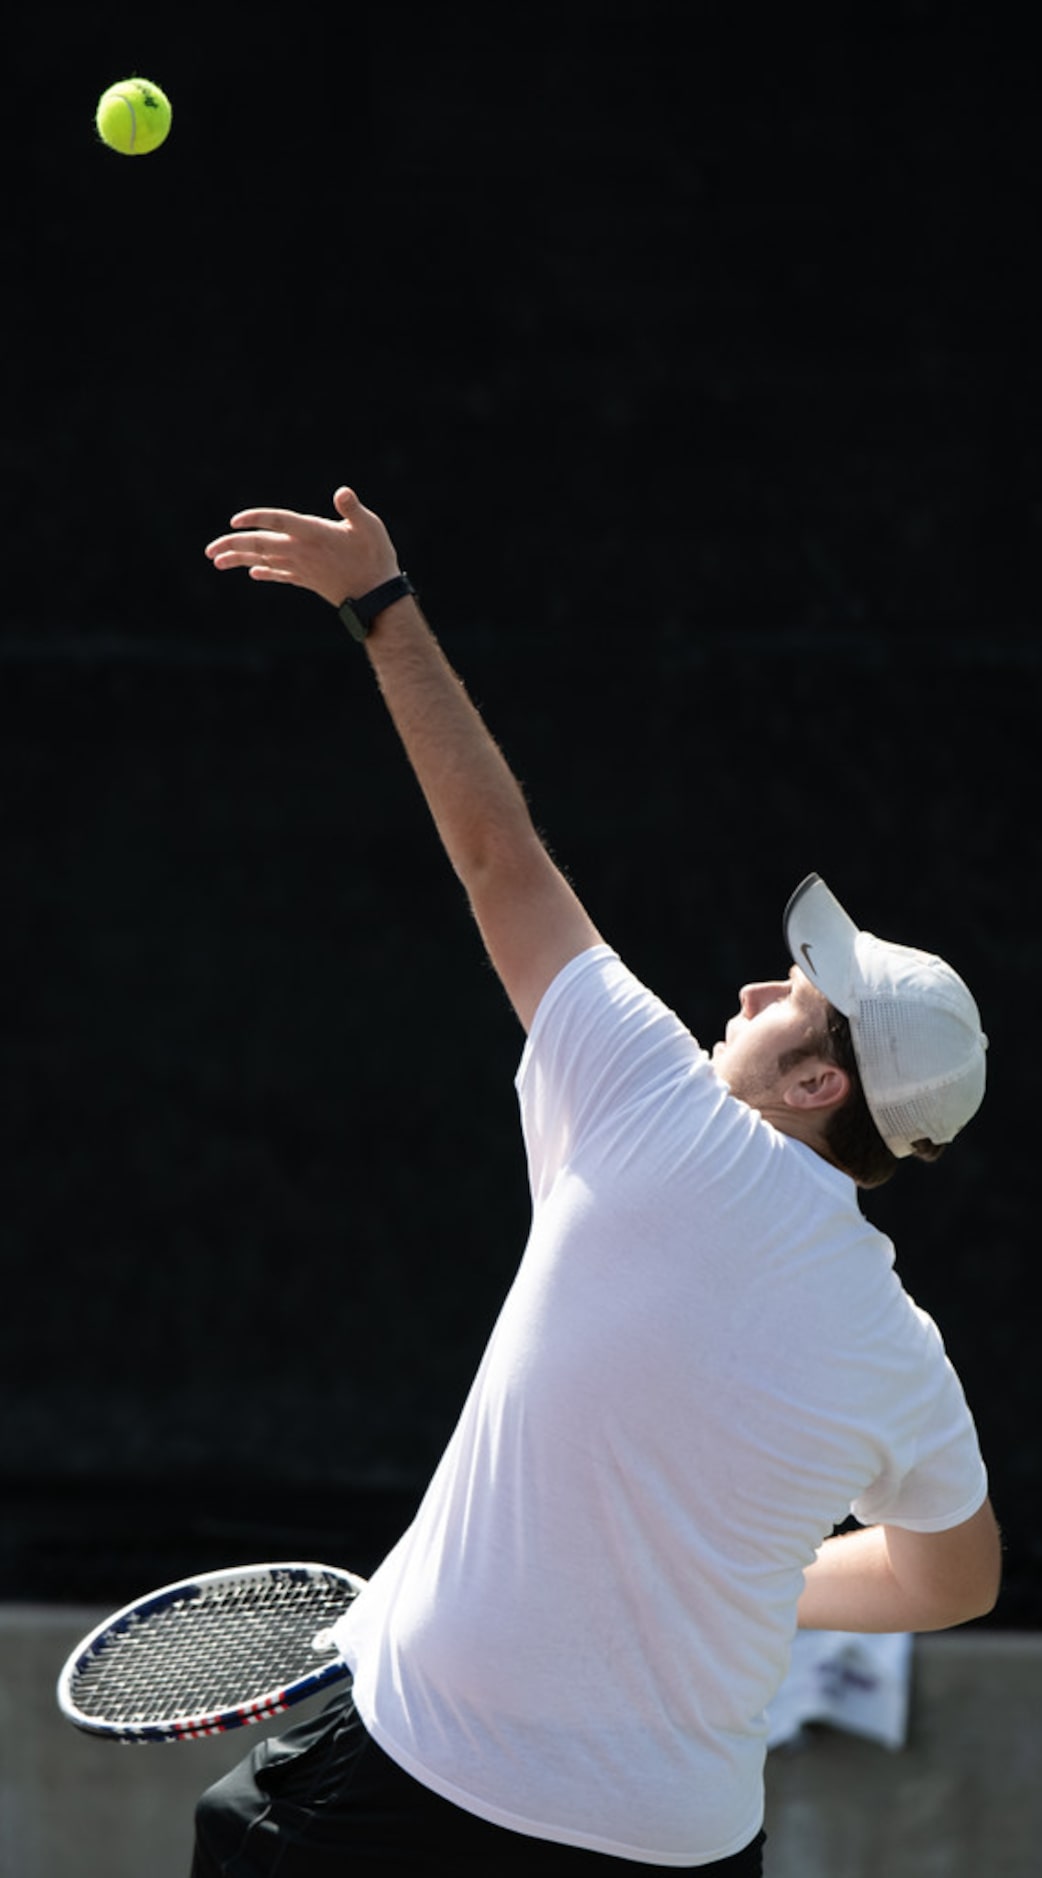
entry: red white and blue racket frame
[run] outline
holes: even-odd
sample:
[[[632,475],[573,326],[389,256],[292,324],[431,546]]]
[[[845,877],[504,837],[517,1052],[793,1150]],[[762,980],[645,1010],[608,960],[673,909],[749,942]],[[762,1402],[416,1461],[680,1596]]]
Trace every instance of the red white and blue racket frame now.
[[[274,1719],[290,1708],[347,1678],[351,1673],[332,1640],[332,1627],[365,1585],[364,1578],[335,1566],[290,1560],[203,1573],[159,1588],[110,1615],[78,1643],[61,1669],[57,1686],[58,1706],[65,1717],[84,1732],[128,1743],[145,1744],[198,1740]],[[209,1678],[221,1645],[199,1619],[229,1597],[243,1602],[225,1621],[228,1638],[252,1616],[262,1688],[257,1689],[258,1671],[251,1672],[250,1685],[198,1705],[171,1697],[161,1662],[147,1673],[129,1705],[102,1689],[96,1701],[86,1699],[98,1677],[106,1678],[120,1651],[139,1648],[143,1636],[176,1626],[177,1687],[197,1663]],[[266,1629],[262,1602],[271,1595],[292,1599],[295,1631],[291,1648]],[[248,1609],[256,1598],[260,1616]]]

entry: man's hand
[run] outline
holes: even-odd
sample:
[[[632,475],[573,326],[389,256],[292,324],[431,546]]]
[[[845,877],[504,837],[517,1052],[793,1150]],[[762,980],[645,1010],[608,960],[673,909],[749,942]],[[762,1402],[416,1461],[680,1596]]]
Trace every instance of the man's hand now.
[[[359,598],[399,572],[396,552],[381,518],[363,506],[350,488],[340,487],[333,498],[339,521],[283,509],[261,508],[243,510],[231,517],[231,528],[237,532],[216,538],[204,551],[218,569],[245,567],[253,579],[291,584],[311,590],[337,607],[347,598]]]

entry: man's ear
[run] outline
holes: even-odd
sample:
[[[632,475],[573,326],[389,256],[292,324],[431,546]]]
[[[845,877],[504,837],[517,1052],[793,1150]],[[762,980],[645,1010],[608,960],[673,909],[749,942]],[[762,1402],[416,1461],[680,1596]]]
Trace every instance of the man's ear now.
[[[783,1093],[785,1105],[795,1110],[805,1111],[826,1110],[838,1107],[846,1100],[851,1086],[849,1074],[841,1068],[820,1058],[809,1058],[797,1065],[788,1080]]]

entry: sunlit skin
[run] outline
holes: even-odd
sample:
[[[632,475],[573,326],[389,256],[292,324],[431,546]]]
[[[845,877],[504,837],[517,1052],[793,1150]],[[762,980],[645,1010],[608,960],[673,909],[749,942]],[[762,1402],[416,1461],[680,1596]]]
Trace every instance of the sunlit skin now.
[[[822,1152],[821,1133],[829,1111],[845,1100],[850,1085],[845,1072],[818,1053],[804,1058],[787,1071],[779,1070],[779,1059],[790,1051],[808,1047],[821,1035],[828,1003],[800,969],[793,966],[787,979],[752,983],[741,988],[738,1013],[727,1023],[724,1039],[716,1044],[711,1055],[716,1071],[734,1095],[753,1107],[782,1132],[804,1140]]]

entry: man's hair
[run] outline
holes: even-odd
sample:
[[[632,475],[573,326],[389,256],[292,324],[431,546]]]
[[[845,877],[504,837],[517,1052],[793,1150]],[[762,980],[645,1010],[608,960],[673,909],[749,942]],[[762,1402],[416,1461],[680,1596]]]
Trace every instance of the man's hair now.
[[[823,1130],[823,1140],[835,1162],[863,1188],[878,1187],[890,1179],[900,1166],[900,1158],[894,1155],[883,1139],[869,1111],[854,1050],[849,1019],[828,1003],[824,1029],[811,1044],[782,1054],[778,1067],[783,1073],[807,1056],[820,1055],[846,1073],[850,1086],[846,1100],[828,1113]],[[913,1144],[913,1154],[922,1161],[935,1161],[944,1151],[944,1147],[922,1138]]]

